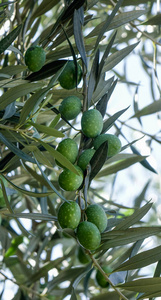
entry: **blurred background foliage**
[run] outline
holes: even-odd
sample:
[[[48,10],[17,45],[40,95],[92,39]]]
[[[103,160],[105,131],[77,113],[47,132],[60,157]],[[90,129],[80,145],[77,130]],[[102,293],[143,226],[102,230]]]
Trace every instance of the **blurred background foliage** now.
[[[161,248],[160,243],[160,151],[161,136],[160,131],[161,89],[159,80],[160,70],[161,39],[160,34],[161,17],[159,0],[144,1],[130,0],[118,1],[76,0],[72,1],[44,0],[36,0],[8,1],[2,0],[0,4],[0,65],[0,179],[1,183],[0,194],[0,240],[1,270],[0,299],[70,299],[111,299],[154,299],[161,296],[160,286],[161,282],[160,273]],[[54,150],[63,137],[74,137],[81,149],[83,144],[80,129],[80,116],[69,123],[61,118],[58,109],[62,99],[71,94],[79,97],[82,101],[84,111],[94,104],[104,117],[104,130],[118,135],[122,142],[121,153],[104,161],[99,157],[93,168],[95,175],[89,188],[87,175],[81,192],[64,192],[59,188],[58,179],[61,169],[55,164],[55,159],[73,171],[73,166]],[[108,227],[102,235],[102,243],[100,249],[83,264],[79,254],[79,247],[73,231],[62,230],[57,221],[57,211],[63,200],[85,198],[92,203],[99,203],[105,208],[108,219]],[[68,59],[78,60],[83,70],[83,78],[77,89],[65,90],[59,86],[58,77]],[[46,62],[40,71],[33,73],[29,72],[24,61],[25,50],[32,45],[41,45],[46,52]],[[111,285],[104,289],[99,287],[95,279],[96,270],[105,264],[111,268],[110,276]]]

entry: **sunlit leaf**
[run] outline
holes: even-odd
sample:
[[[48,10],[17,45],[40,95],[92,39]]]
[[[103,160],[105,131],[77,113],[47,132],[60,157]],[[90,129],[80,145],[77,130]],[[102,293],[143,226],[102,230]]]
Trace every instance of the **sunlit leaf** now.
[[[155,113],[161,111],[161,100],[157,100],[140,110],[134,115],[130,118],[140,117],[150,115]]]
[[[85,49],[83,38],[81,24],[80,16],[79,11],[75,10],[73,20],[73,22],[74,36],[77,48],[78,49],[82,59],[87,69],[87,61]]]
[[[134,48],[140,43],[138,42],[134,44],[133,44],[122,49],[118,51],[117,51],[109,56],[106,60],[103,68],[103,72],[106,72],[112,69],[127,56],[130,52],[134,50]]]
[[[110,117],[106,120],[105,121],[103,125],[103,128],[102,133],[104,133],[110,129],[114,124],[117,119],[130,107],[128,105],[128,107],[117,112]]]
[[[37,129],[37,130],[46,134],[49,136],[60,137],[60,138],[64,137],[64,134],[62,132],[50,127],[42,125],[35,123],[31,122],[29,123]]]
[[[99,248],[99,250],[108,249],[114,247],[125,245],[135,242],[139,240],[144,239],[150,236],[154,235],[159,234],[161,228],[159,227],[140,227],[136,228],[131,228],[124,230],[120,230],[116,231],[114,230],[111,232],[106,233],[102,234],[102,238],[104,242]]]
[[[113,19],[109,25],[106,30],[106,32],[113,29],[120,27],[121,25],[129,23],[131,21],[136,19],[142,15],[147,11],[143,10],[134,10],[132,11],[122,12],[122,13],[115,15]],[[101,28],[105,23],[105,21],[100,23],[86,36],[89,38],[91,37],[99,34]],[[123,3],[125,2],[124,0]],[[127,3],[127,0],[126,1]]]
[[[10,185],[14,187],[13,188],[21,193],[26,194],[24,195],[28,195],[34,197],[43,197],[47,196],[54,193],[52,192],[54,191],[49,191],[45,193],[41,193],[41,192],[39,193],[30,191],[26,189],[23,189],[18,186],[17,186],[5,176],[4,175],[0,175],[2,176],[10,183],[8,184],[12,184]]]
[[[123,1],[124,0],[119,0],[112,11],[110,15],[108,16],[106,21],[105,24],[104,24],[99,32],[95,46],[95,49],[97,49],[99,42],[100,42],[103,35],[107,30],[107,29],[111,22],[117,12]]]
[[[22,218],[34,220],[38,220],[53,221],[57,220],[57,217],[53,216],[49,214],[44,215],[46,214],[36,213],[17,213],[13,214],[12,213],[8,214],[5,214],[6,216],[16,218]]]
[[[132,270],[132,269],[141,268],[147,266],[160,260],[161,258],[161,246],[158,246],[158,247],[145,251],[142,252],[132,257],[128,260],[119,266],[115,271]]]
[[[46,143],[44,143],[44,142],[37,139],[40,143],[56,160],[60,162],[61,165],[62,163],[62,165],[70,170],[75,173],[78,174],[78,173],[73,164],[65,157],[59,152],[52,147]]]
[[[133,291],[144,293],[151,293],[149,294],[155,293],[160,291],[161,278],[141,278],[143,279],[138,279],[133,281],[127,282],[119,286],[121,287],[121,288]]]
[[[122,170],[136,163],[141,161],[146,158],[146,156],[142,156],[131,154],[133,155],[129,155],[129,157],[124,159],[123,156],[121,159],[121,155],[116,155],[113,159],[111,158],[108,160],[107,161],[108,165],[106,164],[104,169],[98,173],[97,178],[103,177],[117,172]],[[115,159],[117,160],[112,162],[111,161]],[[119,158],[120,156],[120,160]]]
[[[19,25],[5,37],[2,40],[1,38],[0,45],[0,54],[6,50],[17,37],[19,34],[21,30],[22,26],[21,24]]]
[[[25,84],[22,84],[18,86],[12,88],[6,91],[0,98],[0,110],[4,109],[7,105],[18,99],[18,98],[34,91],[40,88],[41,88],[42,84],[40,83],[29,83]]]
[[[124,220],[120,222],[121,223],[117,225],[114,230],[124,230],[130,227],[135,224],[143,218],[151,208],[153,204],[154,203],[146,203],[145,205],[140,208],[135,210],[135,211],[132,215],[128,217]]]
[[[24,160],[29,161],[33,163],[34,163],[34,159],[29,155],[25,153],[15,146],[14,144],[9,141],[0,133],[0,138],[1,142],[5,144],[12,152],[20,158]]]
[[[36,18],[44,14],[50,10],[57,4],[59,3],[59,0],[46,0],[42,1],[40,5],[39,4],[37,8],[34,12],[32,16],[32,18]]]
[[[108,147],[108,143],[106,142],[104,142],[96,151],[93,156],[91,160],[90,159],[91,170],[90,177],[90,181],[95,177],[100,170],[104,164],[107,157]]]

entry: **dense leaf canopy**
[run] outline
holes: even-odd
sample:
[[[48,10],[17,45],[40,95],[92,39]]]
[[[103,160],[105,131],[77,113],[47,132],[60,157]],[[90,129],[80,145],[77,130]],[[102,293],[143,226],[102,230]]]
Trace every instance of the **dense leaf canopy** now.
[[[159,211],[153,198],[146,197],[147,190],[153,185],[153,194],[158,193],[159,171],[139,145],[143,139],[149,150],[161,144],[160,128],[154,128],[156,124],[160,124],[161,101],[160,96],[161,89],[159,81],[158,68],[160,61],[160,27],[161,23],[159,1],[113,0],[102,1],[94,0],[41,0],[29,1],[25,0],[9,1],[2,0],[0,6],[0,162],[0,254],[2,258],[0,276],[0,299],[7,300],[34,299],[51,300],[70,299],[112,300],[123,299],[154,299],[161,296],[161,268],[160,223],[156,216]],[[101,234],[96,226],[101,241],[96,249],[85,247],[90,231],[84,239],[80,233],[84,248],[80,245],[77,235],[77,229],[61,228],[57,218],[60,205],[64,202],[70,203],[69,199],[76,201],[81,209],[81,222],[87,221],[86,209],[91,204],[99,204],[105,211],[108,220],[106,230]],[[94,136],[86,133],[96,129],[96,135],[108,133],[118,137],[122,146],[121,150],[113,156],[108,156],[108,141],[104,141],[85,162],[85,170],[78,172],[77,161],[83,150],[94,149],[93,140]],[[37,45],[42,47],[46,54],[46,61],[39,71],[31,72],[25,64],[25,54],[28,48]],[[148,80],[147,96],[150,102],[138,98],[141,86],[139,71],[135,69],[135,61],[130,72],[138,74],[137,81],[130,80],[127,73],[127,67],[130,57],[138,59],[143,74]],[[61,102],[68,96],[78,97],[81,103],[77,117],[66,120],[59,110]],[[60,142],[68,137],[78,144],[78,156],[73,162],[57,148]],[[74,62],[74,88],[70,89],[61,87],[59,80],[68,64],[69,59]],[[88,126],[82,130],[81,123],[82,114],[91,109],[98,114],[100,119],[93,117]],[[109,284],[107,288],[100,288],[95,278],[98,269]],[[127,195],[125,191],[117,190],[121,187],[120,180],[124,181],[124,185],[128,185],[131,177],[131,192]],[[134,180],[138,170],[145,179],[138,184]],[[63,185],[59,186],[60,178],[63,170],[72,177],[63,177]],[[144,126],[146,121],[151,125],[152,131],[148,132]],[[82,79],[78,78],[78,62],[81,67]],[[126,99],[122,92],[126,88],[130,94]],[[80,248],[86,260],[79,260]],[[124,204],[119,197],[122,192],[125,196]],[[97,131],[100,120],[104,121],[98,133]],[[104,273],[104,265],[109,267],[109,273]],[[114,95],[118,92],[120,100],[117,102]],[[132,200],[133,190],[135,190],[135,196]],[[69,81],[69,77],[63,80]]]

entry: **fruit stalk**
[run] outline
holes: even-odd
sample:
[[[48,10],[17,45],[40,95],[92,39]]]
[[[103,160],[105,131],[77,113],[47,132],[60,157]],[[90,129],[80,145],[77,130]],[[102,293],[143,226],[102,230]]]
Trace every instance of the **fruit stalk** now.
[[[121,292],[117,287],[115,287],[107,275],[103,270],[97,261],[89,250],[86,250],[86,252],[90,257],[93,262],[94,266],[99,270],[107,281],[117,293],[120,297],[120,299],[128,300]]]

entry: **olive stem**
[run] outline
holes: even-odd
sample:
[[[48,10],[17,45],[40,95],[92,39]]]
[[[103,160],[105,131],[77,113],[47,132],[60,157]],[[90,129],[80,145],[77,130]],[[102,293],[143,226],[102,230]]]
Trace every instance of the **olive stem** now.
[[[121,292],[117,287],[115,287],[107,275],[103,270],[100,265],[99,265],[97,261],[93,256],[90,251],[87,251],[87,252],[94,264],[104,277],[106,280],[113,288],[118,294],[121,298],[120,299],[128,300]]]

